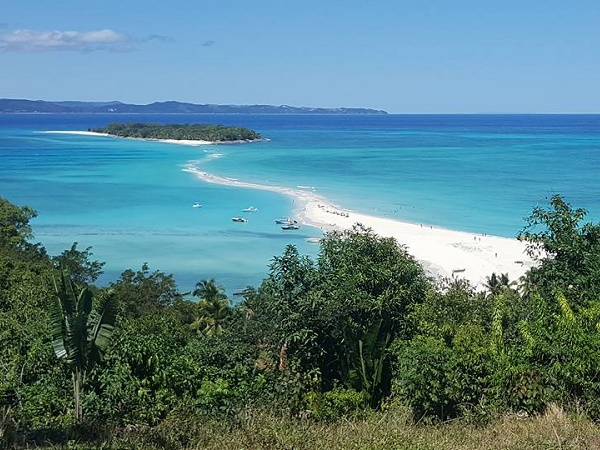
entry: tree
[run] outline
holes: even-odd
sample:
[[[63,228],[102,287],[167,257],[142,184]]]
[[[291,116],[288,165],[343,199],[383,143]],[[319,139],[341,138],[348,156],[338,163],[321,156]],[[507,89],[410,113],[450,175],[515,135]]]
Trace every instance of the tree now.
[[[33,235],[29,221],[38,214],[27,206],[19,207],[0,197],[0,258],[8,261],[21,260],[25,259],[31,262],[37,261],[43,264],[47,264],[47,255],[44,247],[39,244],[33,244],[28,241]]]
[[[363,392],[371,407],[378,406],[390,389],[391,381],[391,371],[389,365],[388,349],[391,342],[389,334],[382,335],[381,331],[382,319],[371,325],[368,330],[346,330],[342,344],[342,351],[340,357],[341,367],[341,380],[347,387],[351,387],[358,392]]]
[[[496,273],[492,273],[489,277],[486,277],[486,281],[485,286],[489,293],[489,297],[494,297],[500,294],[506,290],[511,288],[515,283],[510,281],[507,274],[500,274],[500,276],[496,275]]]
[[[78,289],[71,279],[68,271],[62,271],[58,283],[55,279],[56,301],[51,312],[52,332],[52,344],[57,358],[64,360],[71,366],[73,387],[75,419],[79,423],[83,421],[82,398],[87,373],[96,364],[101,361],[111,341],[117,314],[117,307],[114,295],[109,294],[102,298],[97,308],[93,308],[93,297],[91,292],[87,287],[82,289],[77,293]]]
[[[148,264],[144,263],[140,271],[135,271],[128,269],[123,272],[117,282],[111,284],[111,288],[113,289],[121,307],[121,312],[125,318],[138,318],[146,315],[159,313],[169,306],[173,305],[175,301],[181,298],[175,281],[172,275],[167,275],[163,272],[157,271],[150,273]]]
[[[350,230],[330,233],[323,242],[318,261],[318,268],[323,290],[342,304],[345,316],[357,325],[366,330],[373,323],[383,317],[382,330],[385,333],[389,332],[393,337],[409,332],[406,327],[406,315],[414,305],[422,302],[432,286],[420,264],[394,239],[377,236],[372,230],[357,224]]]
[[[252,130],[246,128],[220,125],[198,124],[168,124],[164,125],[139,123],[113,123],[104,128],[91,129],[91,131],[110,134],[123,137],[149,139],[202,140],[217,142],[223,141],[256,140],[263,138],[260,134]]]
[[[74,242],[69,250],[65,250],[58,256],[53,257],[52,260],[59,269],[68,269],[71,275],[71,279],[76,283],[81,284],[88,284],[94,282],[103,273],[102,268],[106,263],[96,260],[92,261],[90,258],[92,257],[91,247],[81,250],[77,249],[78,242]]]
[[[199,315],[195,321],[190,326],[197,331],[210,336],[220,335],[223,330],[222,323],[231,314],[231,308],[223,287],[217,285],[214,279],[200,281],[197,284],[191,295],[199,298],[198,309]]]
[[[384,238],[361,226],[356,226],[351,230],[330,233],[322,243],[317,265],[305,257],[300,257],[295,247],[289,245],[282,256],[274,259],[269,276],[261,285],[255,297],[246,303],[256,313],[253,320],[262,323],[265,335],[262,341],[279,354],[282,345],[286,346],[289,370],[319,381],[311,383],[313,389],[320,381],[320,388],[325,391],[344,385],[364,392],[374,407],[389,393],[390,384],[388,350],[389,345],[396,337],[405,338],[409,332],[407,314],[417,304],[423,301],[431,286],[421,266],[393,239]]]
[[[558,194],[551,198],[549,208],[535,207],[528,218],[526,225],[518,237],[528,242],[528,253],[539,261],[539,266],[532,268],[528,274],[527,282],[540,290],[543,295],[548,297],[553,296],[556,290],[567,293],[576,307],[600,296],[600,225],[591,223],[581,224],[586,215],[585,209],[574,209]]]
[[[14,205],[4,198],[0,197],[0,249],[7,246],[16,247],[21,247],[25,245],[27,240],[32,237],[32,231],[29,222],[32,218],[36,217],[37,213],[28,207],[19,207]]]

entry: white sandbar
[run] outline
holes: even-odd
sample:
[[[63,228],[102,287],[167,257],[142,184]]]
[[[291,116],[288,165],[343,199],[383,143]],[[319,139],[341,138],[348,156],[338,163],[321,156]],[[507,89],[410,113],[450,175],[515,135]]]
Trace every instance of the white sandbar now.
[[[189,166],[183,170],[193,173],[206,182],[278,192],[295,198],[297,220],[307,225],[320,228],[324,232],[339,229],[348,229],[358,222],[384,237],[393,237],[415,257],[431,275],[442,278],[465,278],[477,289],[482,289],[487,279],[492,273],[507,274],[511,281],[516,281],[536,263],[525,253],[526,243],[515,239],[451,230],[367,215],[337,207],[326,199],[316,194],[312,190],[296,189],[242,182],[237,180],[215,176]]]
[[[201,140],[185,140],[163,139],[153,139],[131,138],[125,138],[118,136],[113,135],[106,133],[101,133],[86,131],[44,131],[44,133],[57,134],[61,134],[80,135],[89,136],[108,137],[122,139],[131,139],[145,141],[166,143],[173,144],[192,146],[209,145],[218,143],[222,142],[217,142]]]

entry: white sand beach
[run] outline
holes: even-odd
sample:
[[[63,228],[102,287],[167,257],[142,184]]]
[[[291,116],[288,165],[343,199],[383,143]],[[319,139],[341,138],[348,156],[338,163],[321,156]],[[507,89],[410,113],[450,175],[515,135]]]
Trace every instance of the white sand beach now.
[[[135,140],[166,143],[190,146],[194,146],[209,145],[215,144],[218,142],[199,140],[184,140],[162,139],[147,139],[135,138]],[[44,131],[44,133],[55,134],[64,134],[77,135],[90,136],[107,137],[121,139],[134,139],[132,138],[125,138],[108,134],[109,133],[101,133],[86,131],[63,131],[55,130],[53,131]]]
[[[321,226],[326,230],[334,228],[347,229],[358,223],[370,228],[381,236],[392,237],[406,247],[407,251],[423,264],[424,268],[431,274],[444,278],[463,278],[469,280],[473,286],[479,289],[483,287],[487,278],[494,272],[508,274],[510,280],[515,281],[536,263],[525,253],[526,243],[513,239],[451,230],[367,215],[351,211],[338,209],[329,204],[312,202],[307,203],[305,212],[302,217],[304,222]]]
[[[96,136],[109,137],[109,134],[105,133],[100,133],[88,131],[71,131],[67,130],[63,131],[59,130],[51,130],[49,131],[40,131],[41,133],[50,134],[64,134],[75,135],[92,136]]]
[[[198,140],[185,140],[163,139],[144,139],[146,140],[172,144],[191,146],[195,146],[210,145],[217,143],[212,141]]]
[[[407,251],[417,259],[431,275],[443,278],[465,278],[477,289],[482,289],[487,277],[494,273],[506,273],[511,281],[515,281],[536,263],[525,253],[526,243],[513,239],[451,230],[362,214],[335,206],[329,201],[310,190],[286,188],[242,182],[237,180],[215,176],[198,170],[190,166],[183,170],[193,173],[205,182],[272,191],[295,197],[297,207],[295,213],[297,220],[306,225],[317,227],[326,232],[336,229],[348,229],[357,223],[369,228],[379,235],[385,237],[392,237],[406,247]]]

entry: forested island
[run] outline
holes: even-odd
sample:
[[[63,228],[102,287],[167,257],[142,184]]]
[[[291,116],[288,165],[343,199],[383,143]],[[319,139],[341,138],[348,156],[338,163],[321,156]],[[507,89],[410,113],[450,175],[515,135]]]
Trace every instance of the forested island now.
[[[113,123],[103,128],[90,128],[89,131],[100,133],[104,133],[114,136],[126,138],[147,139],[170,140],[191,140],[217,142],[248,142],[261,140],[262,136],[255,131],[247,128],[230,126],[205,124],[168,124],[130,123]]]
[[[172,275],[148,268],[127,269],[107,287],[95,284],[105,264],[94,259],[90,249],[75,244],[58,255],[50,256],[41,244],[31,242],[33,210],[0,197],[0,448],[139,449],[447,449],[592,449],[600,443],[600,269],[600,224],[583,222],[585,213],[555,195],[547,206],[534,208],[520,234],[539,264],[518,281],[491,273],[484,291],[476,291],[464,279],[431,280],[417,261],[393,239],[381,237],[362,227],[329,233],[322,242],[317,260],[300,255],[293,245],[274,258],[260,286],[248,287],[234,303],[213,278],[179,289]]]

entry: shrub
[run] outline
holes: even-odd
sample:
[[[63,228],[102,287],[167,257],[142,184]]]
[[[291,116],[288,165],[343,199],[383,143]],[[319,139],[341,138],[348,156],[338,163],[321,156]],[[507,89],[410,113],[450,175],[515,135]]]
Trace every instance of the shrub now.
[[[352,389],[336,388],[324,393],[311,392],[305,396],[305,400],[308,410],[311,411],[313,417],[318,420],[330,421],[337,420],[343,417],[354,416],[367,407],[369,398],[366,392],[358,392]]]

